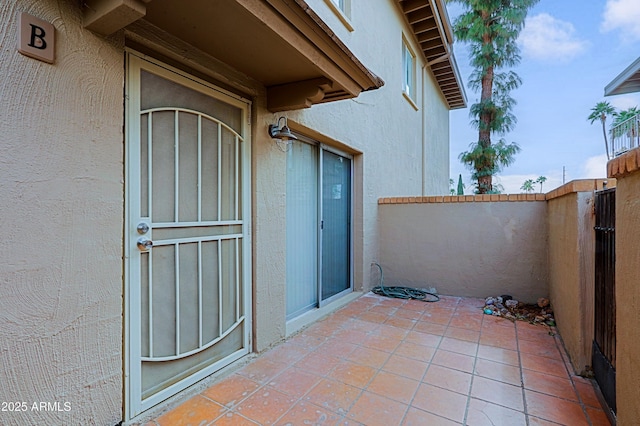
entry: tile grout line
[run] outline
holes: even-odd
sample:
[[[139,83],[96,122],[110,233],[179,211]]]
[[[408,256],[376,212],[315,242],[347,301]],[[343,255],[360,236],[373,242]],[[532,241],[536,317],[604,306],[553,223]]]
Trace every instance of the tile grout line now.
[[[550,393],[541,390],[527,389],[533,393],[548,396],[560,400],[579,405],[589,425],[594,425],[586,409],[587,405],[583,402],[582,397],[578,391],[575,384],[574,375],[571,371],[570,367],[570,359],[567,351],[561,342],[561,337],[557,329],[549,327],[548,333],[552,333],[554,347],[558,350],[565,372],[577,399],[572,399]],[[525,370],[541,374],[550,375],[556,378],[563,378],[563,377],[534,370],[526,369],[522,366],[521,371],[523,375]],[[552,421],[527,413],[527,423],[530,417],[541,419],[558,424],[555,420]],[[533,355],[538,357],[555,360],[555,358],[542,355]],[[522,377],[522,382],[523,394],[526,389],[524,383],[524,377]],[[531,339],[523,338],[524,341],[534,341]],[[520,361],[521,359],[519,349],[518,354]],[[520,341],[518,337],[518,348]],[[526,396],[525,398],[525,409],[526,407]]]
[[[417,387],[409,401],[407,410],[406,410],[405,414],[401,420],[400,424],[405,421],[408,415],[409,411],[413,406],[413,403],[418,392],[428,371],[432,364],[433,358],[439,347],[442,342],[442,339],[446,330],[446,326],[443,334],[440,338],[436,347],[434,353],[430,358],[428,362],[426,362],[427,366],[421,377],[418,381],[419,382]],[[426,310],[423,311],[419,318],[416,322],[416,324],[422,319]],[[450,318],[447,324],[452,320]]]
[[[367,385],[368,386],[375,377],[383,371],[383,367],[388,363],[390,359],[395,353],[402,343],[404,343],[406,338],[411,331],[413,331],[416,325],[422,316],[423,314],[422,312],[420,316],[407,331],[406,335],[401,339],[400,343],[390,354],[385,363],[380,366],[377,370],[375,374]],[[406,418],[411,407],[411,401],[413,400],[413,396],[410,401],[407,405],[407,407],[403,415],[398,423],[398,426],[402,424]],[[394,317],[400,308],[408,303],[406,299],[403,304],[399,307],[398,307],[394,313]],[[418,386],[414,392],[414,396],[418,389],[420,384],[420,380]],[[389,374],[394,374],[393,372]]]
[[[564,346],[564,344],[560,345],[561,338],[558,332],[554,332],[554,343],[557,349],[560,351],[563,363],[568,374],[569,379],[572,387],[578,399],[578,402],[589,425],[594,425],[586,409],[586,406],[583,401],[580,393],[579,393],[574,380],[574,376],[568,366],[571,365],[571,361],[568,352]]]
[[[467,423],[471,401],[472,389],[473,389],[474,379],[476,375],[476,367],[480,346],[480,340],[482,336],[482,327],[485,320],[483,312],[482,314],[482,318],[480,326],[481,329],[479,337],[475,355],[474,357],[470,383],[467,398],[467,403],[465,408],[465,412],[462,425],[466,425]]]
[[[528,410],[528,406],[526,396],[524,380],[524,367],[522,361],[520,346],[520,342],[517,324],[514,322],[515,333],[517,353],[518,357],[520,374],[520,381],[521,391],[523,402],[523,406],[525,417],[525,422],[527,426],[530,426],[530,416]]]
[[[579,394],[575,385],[572,374],[568,367],[565,358],[565,354],[568,358],[568,354],[565,349],[558,346],[558,336],[557,327],[554,332],[550,327],[548,332],[553,332],[554,346],[559,351],[565,371],[578,400],[577,401],[551,394],[546,392],[529,389],[529,391],[538,394],[544,395],[572,403],[578,402],[585,417],[590,426],[592,424]],[[516,334],[518,347],[518,355],[521,364],[522,386],[523,396],[525,404],[525,413],[527,417],[527,425],[529,425],[529,417],[539,418],[538,416],[534,416],[528,413],[524,380],[524,372],[525,368],[522,364],[520,348],[520,340]],[[547,358],[554,359],[546,356],[536,355],[542,358]],[[546,419],[542,419],[546,421],[551,421]],[[552,375],[555,377],[561,377],[559,376]],[[522,339],[526,341],[530,339]],[[554,419],[553,423],[557,423]],[[532,370],[531,371],[536,372],[536,370]],[[517,326],[516,328],[516,332],[517,334]]]
[[[357,401],[361,398],[366,388],[378,374],[383,366],[379,366],[381,367],[376,368],[376,372],[369,380],[360,390],[357,396],[345,411],[345,413],[341,416],[340,420],[349,420],[348,415],[351,410],[354,406]],[[368,309],[366,310],[369,311],[372,307],[381,306],[380,299],[376,304]],[[382,365],[386,364],[391,355],[390,353],[385,361]],[[357,344],[357,346],[366,348],[368,347]],[[368,335],[370,331],[375,330],[375,328],[367,332]],[[380,324],[378,324],[377,329]],[[389,315],[386,316],[389,317]]]
[[[361,396],[365,388],[362,388],[351,404],[346,408],[344,414],[333,410],[327,410],[334,413],[339,417],[339,421],[348,420],[347,416],[349,412],[355,403]],[[333,368],[321,377],[322,379],[335,381],[328,376],[333,369]],[[370,312],[372,308],[380,305],[379,301],[373,305],[368,307],[364,312]],[[309,394],[310,392],[318,386],[320,382],[319,382],[309,390],[305,395]],[[359,343],[354,344],[359,348],[364,347]],[[360,320],[360,314],[352,318]],[[375,373],[374,375],[367,384],[375,377]],[[366,333],[368,335],[371,330]],[[342,360],[346,358],[340,358]]]
[[[272,377],[264,383],[257,382],[247,377],[244,378],[251,380],[259,384],[259,386],[252,392],[235,404],[224,413],[217,417],[213,422],[214,423],[222,418],[222,416],[228,412],[231,412],[242,416],[259,425],[259,423],[236,410],[239,405],[244,402],[250,397],[266,387],[272,382],[272,380],[282,375],[287,371],[291,370],[295,367],[295,363],[293,363]],[[289,413],[297,403],[304,402],[304,397],[308,395],[313,389],[315,389],[322,379],[326,378],[326,374],[319,377],[318,383],[309,388],[306,392],[296,399],[286,411],[274,421],[274,424]],[[295,361],[296,363],[311,354],[319,347],[326,343],[328,339],[326,336],[320,336],[325,338],[324,342],[317,346],[312,348],[308,348],[294,343],[290,343],[293,345],[304,349],[308,349],[309,352]],[[285,341],[281,343],[277,346],[269,350],[275,349],[289,340],[285,338]],[[291,396],[276,389],[275,390],[288,396]],[[303,333],[307,330],[302,330],[301,333]],[[317,374],[311,373],[309,373],[315,375]]]
[[[365,387],[361,389],[360,395],[356,398],[342,418],[343,419],[347,418],[348,413],[351,409],[355,403],[362,395],[366,389],[377,375],[382,371],[384,366],[395,353],[400,345],[399,344],[393,351],[389,353],[387,359],[381,366],[376,369],[376,373],[369,381]],[[407,404],[407,408],[400,422],[405,420],[417,392],[420,385],[425,376],[428,369],[431,364],[432,356],[430,360],[427,363],[426,361],[427,367],[421,378],[418,382],[418,387],[415,392],[409,403]],[[407,330],[406,335],[402,338],[401,343],[404,343],[410,331],[414,330],[415,327],[423,316],[425,311],[426,310],[422,310],[419,318],[415,320],[415,323]],[[403,306],[407,304],[406,300],[402,305],[396,308],[394,315]],[[441,341],[440,339],[438,346],[439,346]],[[373,305],[375,306],[380,305],[379,304]],[[443,336],[440,335],[441,340]],[[451,319],[450,317],[449,321],[450,323]],[[394,374],[393,372],[389,374]],[[397,402],[399,401],[393,400]]]
[[[494,347],[502,350],[507,350],[518,353],[518,368],[520,372],[520,383],[517,385],[501,380],[491,377],[476,375],[481,378],[495,382],[496,382],[515,387],[521,387],[523,394],[523,401],[524,399],[524,390],[522,372],[523,370],[520,365],[521,364],[519,347],[517,343],[516,344],[516,350],[509,349],[498,346]],[[521,413],[526,416],[528,415],[526,411],[526,404],[523,404],[523,409],[522,411],[508,405],[504,405],[501,403],[492,402],[492,401],[480,398],[476,398],[479,400]],[[516,332],[515,339],[518,343],[517,332],[517,321],[511,321],[514,328],[514,332]],[[515,367],[515,366],[498,361],[489,360],[489,361],[510,366]],[[483,314],[483,323],[485,317]],[[477,374],[474,371],[474,376]],[[484,357],[479,359],[485,359]],[[487,316],[490,318],[492,316]],[[477,362],[478,357],[476,357]]]
[[[388,371],[387,373],[418,381],[418,386],[407,403],[390,398],[389,399],[407,406],[403,415],[399,418],[399,422],[406,421],[411,408],[418,410],[413,404],[420,388],[424,383],[425,378],[430,369],[435,365],[458,371],[463,371],[456,368],[442,366],[434,363],[435,354],[439,351],[449,351],[441,347],[447,333],[452,327],[456,329],[465,328],[452,325],[454,318],[474,315],[470,305],[463,303],[463,299],[455,297],[453,306],[446,304],[442,312],[432,313],[437,320],[443,320],[444,315],[449,316],[445,323],[427,321],[430,308],[426,307],[415,312],[421,314],[415,319],[411,319],[409,326],[386,324],[392,318],[403,318],[395,316],[406,308],[407,300],[396,306],[381,303],[380,299],[350,318],[371,323],[360,325],[368,327],[359,329],[364,335],[373,336],[378,336],[377,329],[381,332],[392,331],[383,329],[383,326],[391,327],[402,333],[402,337],[391,352],[379,350],[387,355],[378,367],[367,366],[373,369],[373,375],[362,385],[352,385],[342,381],[338,378],[328,377],[335,371],[339,364],[345,362],[359,366],[366,366],[358,361],[346,358],[348,354],[341,352],[329,355],[340,361],[323,373],[310,373],[318,380],[296,397],[291,397],[288,392],[283,392],[277,387],[272,388],[292,399],[287,409],[275,420],[276,423],[285,417],[299,402],[306,402],[305,398],[324,380],[347,384],[357,389],[355,397],[343,413],[318,405],[324,410],[335,415],[342,421],[356,420],[348,417],[349,413],[378,375],[383,371],[384,367],[397,352],[401,345],[407,343],[427,347],[434,352],[427,361],[409,356],[409,359],[423,362],[426,366],[420,378],[416,380],[416,376],[407,376]],[[237,411],[239,406],[252,396],[264,390],[269,386],[279,377],[297,368],[295,364],[330,343],[332,339],[337,339],[336,333],[340,330],[349,330],[349,328],[339,326],[324,333],[314,333],[312,329],[308,329],[310,340],[305,339],[293,345],[304,350],[304,354],[298,357],[293,361],[280,364],[289,364],[262,383],[246,376],[240,375],[237,371],[227,378],[237,375],[258,385],[255,389],[228,406],[217,401],[201,393],[196,394],[223,407],[223,411],[208,424],[214,424],[225,416],[231,414],[235,414],[252,422],[256,421]],[[524,381],[523,353],[522,349],[525,342],[534,341],[525,328],[519,328],[517,321],[512,323],[515,335],[517,356],[523,405],[523,412],[526,424],[531,425],[530,418],[536,420],[539,416],[531,416],[528,411],[526,392]],[[587,410],[587,406],[577,387],[577,377],[572,374],[570,363],[566,350],[561,350],[562,341],[557,331],[554,337],[553,345],[560,354],[564,367],[584,416],[590,426],[594,424]],[[468,423],[473,388],[479,356],[480,343],[483,333],[486,329],[485,325],[491,326],[487,316],[481,314],[480,329],[473,358],[470,383],[466,395],[466,404],[463,419],[463,424]],[[389,307],[391,313],[385,314],[386,318],[383,322],[375,322],[372,317],[368,320],[361,320],[360,316],[379,306]],[[439,340],[435,346],[425,345],[408,341],[409,336],[412,332],[437,336]],[[441,333],[422,331],[416,329],[420,323],[430,323],[436,325],[442,325]],[[372,346],[365,346],[366,340],[352,344],[354,348],[377,349]],[[443,419],[450,419],[427,410],[423,411]],[[541,394],[552,396],[561,400],[567,399],[540,391]],[[452,340],[470,342],[456,337],[448,337]],[[375,395],[387,398],[386,394],[374,393]],[[453,353],[464,355],[464,353],[453,349]],[[151,424],[160,425],[154,418]],[[448,389],[440,386],[428,384],[437,388]],[[496,404],[517,411],[515,408]],[[574,400],[566,400],[575,404]],[[315,346],[316,341],[322,341]],[[543,355],[539,357],[552,358]],[[316,405],[316,403],[309,402],[309,404]],[[397,356],[407,357],[399,354]],[[463,395],[457,391],[453,392]],[[496,348],[505,349],[499,346]]]
[[[332,410],[327,410],[334,413],[340,417],[340,421],[345,420],[349,420],[348,414],[355,404],[360,398],[364,392],[366,388],[373,380],[381,370],[382,366],[375,368],[376,372],[368,381],[363,388],[358,388],[357,386],[349,385],[360,389],[358,394],[348,408],[346,408],[344,413],[340,413]],[[375,304],[367,308],[365,311],[366,312],[370,311],[373,307],[381,306],[379,299]],[[334,380],[327,376],[333,369],[328,372],[321,378],[331,380]],[[362,348],[372,349],[357,343],[355,345]],[[386,364],[388,360],[393,353],[392,351],[389,355],[385,361],[382,365]],[[367,334],[379,327],[380,324],[371,330],[367,331],[366,335]],[[306,395],[320,383],[318,383],[311,389],[304,395]],[[354,364],[361,365],[363,364],[354,362]],[[359,316],[356,316],[355,319],[359,319]],[[283,417],[281,416],[278,420]],[[388,317],[391,315],[387,315]],[[341,358],[347,360],[345,358]],[[285,413],[283,416],[287,414]]]
[[[406,413],[402,420],[403,421],[405,420],[410,408],[414,407],[413,402],[421,385],[424,383],[423,381],[432,365],[438,366],[438,364],[433,364],[433,359],[437,351],[439,350],[442,343],[442,339],[445,337],[446,331],[454,316],[460,302],[460,298],[458,297],[456,302],[456,306],[447,323],[444,327],[444,330],[437,345],[433,354],[430,359],[427,363],[427,367],[420,380],[419,379],[419,384],[410,401],[408,405],[408,408]],[[445,419],[454,421],[450,419],[429,411],[423,410],[435,416]],[[467,405],[468,403],[468,394],[467,396]],[[474,362],[474,369],[475,367],[475,360]],[[440,386],[430,385],[436,387]]]

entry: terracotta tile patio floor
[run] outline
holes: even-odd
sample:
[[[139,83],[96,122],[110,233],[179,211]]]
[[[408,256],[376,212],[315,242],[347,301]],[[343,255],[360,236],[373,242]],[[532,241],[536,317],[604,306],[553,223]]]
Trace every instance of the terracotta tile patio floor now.
[[[176,426],[183,425],[472,425],[609,425],[591,381],[572,374],[560,339],[544,327],[482,315],[483,300],[445,296],[437,303],[390,299],[371,294],[366,294],[258,357],[175,408],[151,421],[146,425]]]

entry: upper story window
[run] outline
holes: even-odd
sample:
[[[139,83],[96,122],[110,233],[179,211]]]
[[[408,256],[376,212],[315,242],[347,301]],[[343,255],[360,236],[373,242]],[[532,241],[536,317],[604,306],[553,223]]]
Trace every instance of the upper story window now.
[[[403,64],[403,92],[410,100],[415,102],[416,98],[416,57],[404,39],[403,40],[402,60]]]
[[[351,0],[325,0],[325,1],[339,19],[349,31],[355,31],[350,21],[351,17]]]

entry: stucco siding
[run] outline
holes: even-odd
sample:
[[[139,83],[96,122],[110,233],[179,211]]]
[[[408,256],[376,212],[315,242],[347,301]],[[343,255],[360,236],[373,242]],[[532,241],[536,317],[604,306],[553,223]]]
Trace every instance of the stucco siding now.
[[[83,28],[81,4],[64,0],[20,0],[0,5],[0,112],[0,142],[3,154],[0,158],[0,260],[0,401],[57,402],[69,410],[0,414],[0,424],[83,424],[115,425],[123,419],[126,355],[124,351],[127,330],[123,306],[125,293],[123,235],[125,211],[124,139],[125,29],[105,39]],[[444,194],[448,190],[449,118],[446,103],[419,54],[416,65],[416,99],[410,103],[402,94],[402,35],[408,39],[416,53],[420,51],[395,1],[381,0],[353,4],[351,19],[355,31],[349,32],[322,0],[311,0],[310,4],[362,62],[387,83],[381,89],[362,93],[358,98],[314,106],[310,109],[274,114],[268,111],[265,86],[205,54],[189,50],[158,28],[143,34],[133,26],[128,28],[128,46],[165,60],[251,100],[251,195],[252,335],[253,349],[258,352],[283,340],[286,333],[286,155],[267,134],[268,127],[284,114],[296,126],[320,136],[319,141],[339,147],[353,156],[353,248],[354,286],[356,290],[372,288],[371,263],[380,259],[378,198],[386,196]],[[16,52],[17,14],[24,11],[53,24],[56,29],[56,63],[47,65]]]
[[[0,260],[0,379],[0,401],[25,401],[29,409],[25,412],[0,413],[0,423],[7,425],[45,424],[85,424],[114,425],[122,419],[122,320],[123,150],[123,38],[118,36],[106,40],[82,29],[80,8],[72,1],[4,1],[0,7],[0,109],[0,142],[3,154],[0,158]],[[52,66],[23,56],[16,51],[17,15],[23,11],[52,23],[56,29],[56,61]],[[62,410],[33,410],[33,402],[59,403]]]
[[[252,152],[253,159],[252,169],[253,239],[252,262],[254,282],[253,288],[254,320],[254,350],[261,351],[282,340],[285,335],[286,295],[286,156],[265,133],[256,131]],[[259,129],[263,129],[270,123],[271,115],[262,108],[258,108]]]
[[[395,3],[385,0],[374,0],[365,4],[352,2],[350,21],[355,31],[350,32],[323,0],[310,0],[309,4],[349,47],[364,64],[386,82],[379,90],[363,93],[356,99],[318,105],[308,110],[288,113],[287,115],[301,124],[362,153],[356,160],[356,167],[361,168],[362,181],[360,190],[356,189],[356,214],[354,218],[355,236],[358,250],[355,251],[356,289],[368,289],[378,283],[372,281],[370,264],[379,256],[378,238],[373,237],[379,232],[377,198],[389,196],[446,194],[448,190],[449,168],[449,110],[430,72],[424,66],[419,47],[407,26],[403,15]],[[402,51],[403,35],[417,54],[416,71],[416,98],[413,105],[402,95]]]
[[[432,75],[429,71],[424,71],[425,89],[425,103],[423,113],[425,118],[424,159],[423,173],[424,179],[423,195],[439,195],[449,193],[450,165],[449,161],[450,155],[450,132],[449,111],[439,89],[436,85]]]
[[[483,297],[508,294],[523,302],[535,302],[537,298],[548,295],[548,271],[546,251],[547,242],[546,205],[544,201],[529,202],[504,202],[385,204],[380,205],[380,262],[384,268],[385,284],[390,285],[403,285],[420,288],[433,286],[440,294],[473,297]]]
[[[593,193],[575,192],[548,201],[549,253],[550,300],[553,306],[556,323],[576,372],[582,374],[586,372],[591,364],[591,343],[593,339],[594,248],[594,238]]]
[[[640,263],[640,198],[640,172],[636,169],[633,173],[623,176],[617,176],[616,205],[616,264],[615,268],[616,278],[616,370],[617,424],[621,426],[635,425],[640,417],[640,388],[638,384],[640,377],[640,327],[640,290],[638,270]]]

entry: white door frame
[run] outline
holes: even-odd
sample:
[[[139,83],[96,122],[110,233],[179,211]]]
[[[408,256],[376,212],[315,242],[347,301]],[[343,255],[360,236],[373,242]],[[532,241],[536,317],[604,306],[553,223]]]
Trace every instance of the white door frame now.
[[[354,235],[353,231],[354,201],[353,193],[354,185],[354,177],[353,156],[345,152],[331,146],[322,143],[318,143],[319,155],[318,211],[320,216],[320,221],[324,220],[323,213],[324,203],[322,195],[324,178],[323,173],[324,152],[333,153],[349,160],[350,162],[350,180],[349,195],[350,199],[349,212],[349,245],[348,249],[349,257],[349,287],[323,300],[322,295],[323,275],[322,277],[323,257],[323,233],[320,229],[318,241],[318,258],[319,256],[318,267],[318,307],[320,308],[354,291],[353,283],[354,271],[353,263],[354,255],[353,245]]]
[[[127,49],[126,57],[125,106],[125,195],[124,242],[124,420],[128,421],[155,405],[252,351],[251,250],[251,139],[251,102],[237,95],[214,86],[209,83],[140,53]],[[140,72],[143,68],[167,79],[178,83],[239,108],[243,111],[242,126],[243,141],[240,150],[242,193],[242,277],[243,309],[246,315],[243,352],[233,354],[213,364],[143,401],[141,391],[141,346],[140,289],[139,285],[131,285],[139,282],[139,269],[140,265],[137,246],[137,220],[133,220],[133,212],[139,212],[140,198],[130,196],[139,192],[140,176],[139,170],[140,158],[139,140],[140,136]]]

